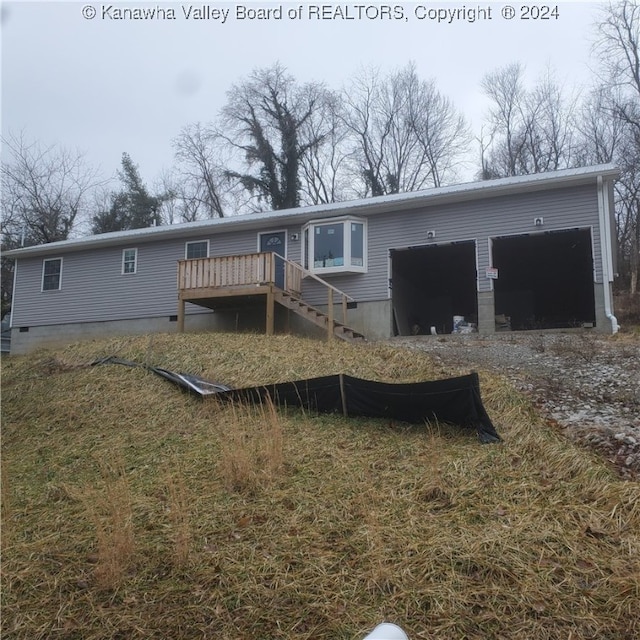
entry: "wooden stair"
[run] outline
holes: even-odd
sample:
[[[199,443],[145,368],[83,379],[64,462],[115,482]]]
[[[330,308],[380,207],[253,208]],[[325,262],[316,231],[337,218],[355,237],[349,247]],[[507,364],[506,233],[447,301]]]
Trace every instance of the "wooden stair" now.
[[[275,330],[275,320],[274,305],[278,303],[326,331],[329,341],[335,338],[352,342],[364,341],[364,336],[346,325],[348,305],[356,301],[347,294],[301,266],[275,253],[269,251],[257,253],[178,260],[178,298],[177,331],[183,333],[185,322],[185,304],[190,303],[213,309],[230,301],[245,300],[248,296],[266,296],[266,335],[273,335]],[[321,288],[317,290],[326,294],[326,313],[314,307],[301,299],[304,278],[313,279]],[[335,321],[337,313],[343,322]]]
[[[331,320],[327,314],[310,305],[303,300],[284,290],[275,290],[274,295],[275,301],[300,316],[304,318],[326,331],[328,330]],[[333,335],[339,339],[349,342],[364,342],[366,337],[362,334],[340,322],[333,320]]]

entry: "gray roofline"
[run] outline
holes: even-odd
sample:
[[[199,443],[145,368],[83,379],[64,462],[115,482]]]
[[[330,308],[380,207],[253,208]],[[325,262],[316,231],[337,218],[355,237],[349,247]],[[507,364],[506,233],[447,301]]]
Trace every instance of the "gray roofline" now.
[[[390,212],[451,203],[588,183],[599,178],[617,178],[620,172],[612,163],[593,166],[477,182],[471,182],[419,191],[348,201],[290,209],[204,220],[194,222],[139,229],[88,236],[3,252],[4,256],[18,258],[91,249],[157,240],[195,236],[204,231],[229,231],[240,228],[263,228],[266,222],[281,224],[292,222],[299,224],[321,217],[330,217],[348,215],[372,215],[383,212]]]

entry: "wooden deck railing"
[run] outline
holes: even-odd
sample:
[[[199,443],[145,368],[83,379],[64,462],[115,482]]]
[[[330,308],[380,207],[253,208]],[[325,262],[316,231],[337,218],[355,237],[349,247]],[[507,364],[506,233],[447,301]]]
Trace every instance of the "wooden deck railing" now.
[[[178,260],[178,289],[181,300],[189,298],[189,292],[202,293],[206,290],[217,290],[215,295],[224,295],[224,289],[231,295],[238,293],[244,288],[255,286],[274,286],[298,298],[301,296],[303,278],[311,278],[321,284],[327,295],[327,312],[330,336],[332,337],[337,305],[341,305],[343,324],[347,322],[347,304],[352,298],[329,283],[305,269],[300,265],[272,252],[260,252],[250,254],[182,260]]]
[[[267,284],[274,282],[275,274],[275,263],[272,253],[257,253],[251,254],[182,260],[178,261],[178,287],[179,291]]]

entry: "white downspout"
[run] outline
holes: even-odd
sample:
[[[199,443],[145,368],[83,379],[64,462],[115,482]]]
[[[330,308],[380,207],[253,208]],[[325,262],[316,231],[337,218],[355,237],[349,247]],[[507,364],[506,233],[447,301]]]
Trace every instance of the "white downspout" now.
[[[14,269],[13,278],[12,297],[11,301],[10,322],[10,328],[13,329],[13,321],[15,305],[16,292],[17,276],[18,264],[19,260],[14,258]]]
[[[612,333],[617,333],[619,329],[617,318],[613,315],[611,286],[613,270],[612,243],[611,236],[610,213],[608,193],[602,176],[598,176],[597,180],[600,233],[601,255],[603,280],[604,298],[604,307],[605,315],[611,323]]]

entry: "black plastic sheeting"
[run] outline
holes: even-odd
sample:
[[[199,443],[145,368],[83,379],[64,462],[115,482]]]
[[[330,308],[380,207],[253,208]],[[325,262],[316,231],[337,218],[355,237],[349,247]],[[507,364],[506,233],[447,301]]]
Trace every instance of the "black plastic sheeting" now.
[[[106,364],[119,364],[131,367],[136,367],[143,368],[165,378],[184,389],[203,397],[232,390],[232,387],[221,384],[208,381],[193,375],[181,373],[177,373],[158,367],[149,366],[131,361],[118,358],[113,356],[109,356],[95,361],[91,363],[92,366]]]
[[[108,356],[91,364],[120,364],[147,369],[169,380],[182,388],[203,398],[213,396],[221,399],[258,403],[269,398],[278,406],[292,406],[319,413],[339,413],[345,416],[356,416],[392,419],[417,424],[435,420],[475,430],[481,442],[486,443],[501,441],[482,403],[478,374],[474,372],[467,375],[441,380],[399,384],[370,381],[340,374],[290,382],[236,389],[191,375],[179,373]]]

